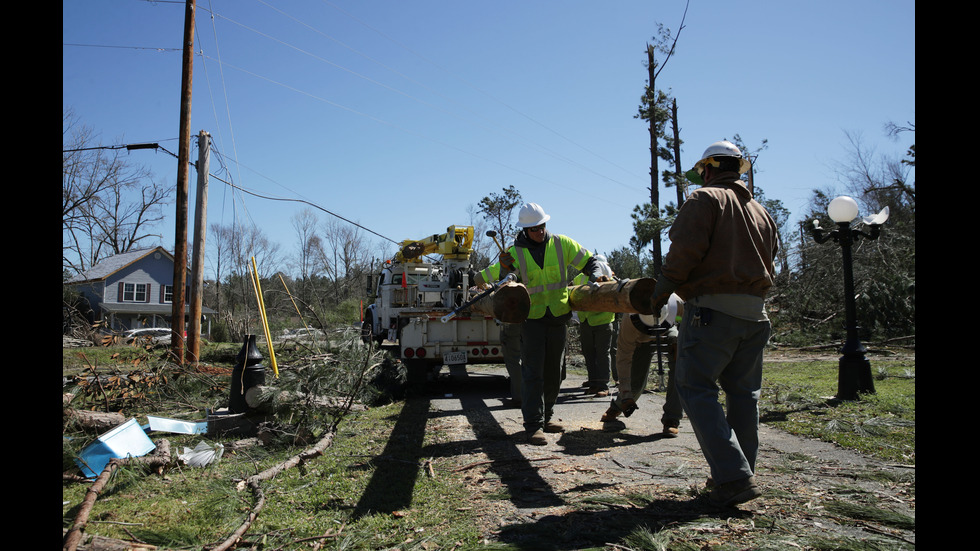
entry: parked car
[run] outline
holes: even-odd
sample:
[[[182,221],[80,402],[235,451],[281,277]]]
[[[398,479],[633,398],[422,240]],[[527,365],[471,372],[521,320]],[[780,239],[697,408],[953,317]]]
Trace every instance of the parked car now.
[[[126,331],[123,335],[123,342],[130,344],[138,340],[149,340],[157,344],[161,344],[170,343],[172,332],[171,328],[141,328]]]
[[[309,340],[324,341],[326,337],[325,333],[319,329],[311,328],[298,328],[300,329],[284,330],[281,339],[282,341],[291,340],[297,341],[302,340]]]

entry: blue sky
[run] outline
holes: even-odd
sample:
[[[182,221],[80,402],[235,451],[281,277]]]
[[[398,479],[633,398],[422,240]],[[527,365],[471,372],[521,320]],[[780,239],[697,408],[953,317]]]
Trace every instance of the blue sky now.
[[[394,241],[416,239],[471,222],[469,211],[483,197],[511,185],[553,216],[548,228],[603,254],[629,244],[632,207],[649,200],[649,138],[645,122],[634,118],[647,77],[645,47],[656,38],[658,22],[680,35],[677,50],[660,73],[656,84],[677,98],[684,169],[690,168],[711,142],[738,134],[751,148],[769,140],[757,163],[756,184],[797,216],[806,206],[813,190],[838,188],[835,166],[849,157],[846,132],[857,135],[879,155],[902,156],[915,135],[905,134],[896,142],[885,137],[883,124],[915,122],[915,25],[913,1],[731,2],[692,1],[682,30],[685,0],[500,0],[493,2],[450,0],[197,0],[191,132],[208,131],[221,158],[211,158],[211,174],[259,194],[309,201]],[[127,0],[63,0],[63,104],[96,132],[102,145],[156,142],[175,154],[178,148],[183,2]],[[271,201],[239,193],[213,178],[209,191],[208,223],[254,223],[288,255],[297,249],[291,217],[307,207],[302,203]],[[161,183],[176,182],[176,159],[165,153],[142,150],[128,153],[128,160],[149,167]],[[168,208],[162,245],[173,248],[174,209]],[[389,253],[393,247],[374,235],[364,234]],[[662,204],[675,195],[661,186]]]

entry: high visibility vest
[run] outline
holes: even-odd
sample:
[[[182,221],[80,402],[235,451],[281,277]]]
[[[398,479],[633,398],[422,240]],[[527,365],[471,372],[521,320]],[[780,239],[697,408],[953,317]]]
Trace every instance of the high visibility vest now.
[[[484,269],[479,272],[484,282],[489,284],[498,281],[500,278],[501,271],[503,270],[502,265],[498,262],[491,265]]]
[[[554,234],[546,245],[543,267],[538,266],[527,249],[513,246],[508,250],[517,262],[519,277],[526,287],[530,296],[530,304],[529,319],[538,319],[543,317],[549,308],[554,316],[564,315],[571,311],[568,301],[568,285],[567,270],[569,266],[581,271],[592,254],[575,241],[563,235]]]
[[[584,311],[578,311],[578,317],[580,324],[586,324],[594,327],[611,323],[615,320],[615,312]],[[573,280],[573,285],[581,285],[588,284],[589,280],[585,274],[579,273]]]

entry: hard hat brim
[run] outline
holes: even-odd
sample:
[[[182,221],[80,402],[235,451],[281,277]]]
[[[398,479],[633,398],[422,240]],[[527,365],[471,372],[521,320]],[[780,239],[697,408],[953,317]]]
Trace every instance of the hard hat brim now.
[[[532,223],[517,223],[518,227],[524,228],[528,228],[537,226],[547,222],[550,218],[550,215],[545,214],[541,219]]]
[[[748,172],[751,168],[751,164],[748,159],[739,157],[739,174],[744,174]],[[698,174],[703,176],[704,168],[708,160],[714,157],[706,157],[706,158],[699,160],[695,165],[693,169]]]

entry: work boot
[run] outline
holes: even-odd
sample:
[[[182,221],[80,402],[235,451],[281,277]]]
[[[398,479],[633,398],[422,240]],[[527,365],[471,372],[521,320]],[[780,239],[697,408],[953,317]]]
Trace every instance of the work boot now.
[[[613,400],[612,404],[601,417],[601,422],[606,423],[614,421],[623,411],[615,404],[615,400]]]
[[[678,436],[679,430],[678,426],[674,426],[665,424],[661,433],[663,437],[668,438],[674,438]]]
[[[609,422],[615,420],[621,413],[627,417],[629,417],[637,408],[634,398],[627,398],[620,403],[619,401],[615,399],[611,401],[610,407],[606,411],[601,418],[601,422]]]
[[[526,435],[526,442],[532,445],[541,446],[547,445],[547,440],[542,429],[538,428],[538,429],[531,430],[529,429],[525,431]]]
[[[543,428],[544,432],[553,433],[561,433],[565,432],[565,427],[557,423],[550,421],[546,421]]]
[[[762,492],[756,485],[754,481],[754,477],[752,476],[746,478],[716,485],[709,492],[708,499],[711,504],[720,507],[731,507],[751,500],[761,496]]]

